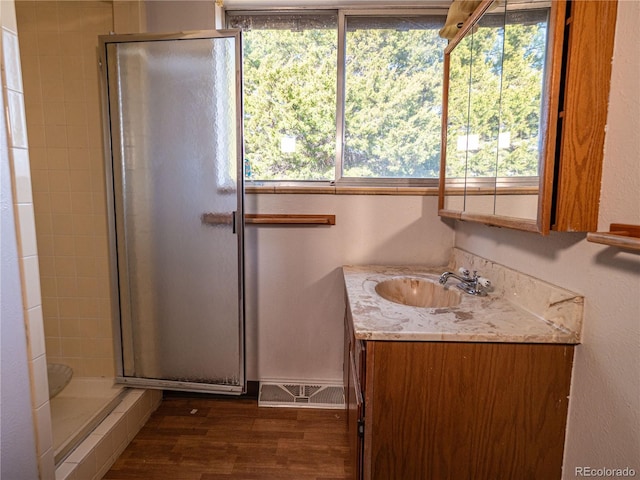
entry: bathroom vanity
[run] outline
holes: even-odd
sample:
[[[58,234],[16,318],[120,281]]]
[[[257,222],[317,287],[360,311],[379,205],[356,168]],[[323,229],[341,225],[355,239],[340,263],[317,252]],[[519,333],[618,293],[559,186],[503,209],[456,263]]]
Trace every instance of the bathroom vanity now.
[[[578,343],[582,317],[583,297],[455,249],[450,266],[439,268],[411,267],[343,266],[347,297],[345,320],[345,354],[344,371],[354,479],[549,479],[560,478],[574,346]],[[476,269],[494,282],[496,288],[485,297],[476,297],[460,292],[459,304],[441,307],[416,307],[383,299],[376,291],[375,286],[389,279],[410,278],[434,283],[451,295],[458,290],[453,283],[444,287],[437,285],[439,274],[461,265]]]

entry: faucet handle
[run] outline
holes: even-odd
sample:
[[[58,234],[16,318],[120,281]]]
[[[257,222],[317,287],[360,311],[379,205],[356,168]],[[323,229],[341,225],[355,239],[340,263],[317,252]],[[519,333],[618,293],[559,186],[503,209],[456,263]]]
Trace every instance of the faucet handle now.
[[[478,284],[485,288],[489,288],[491,286],[491,282],[489,279],[482,277],[478,277],[477,280]]]
[[[470,278],[470,272],[467,268],[463,267],[459,267],[461,268],[458,268],[458,273],[464,277],[465,278]]]

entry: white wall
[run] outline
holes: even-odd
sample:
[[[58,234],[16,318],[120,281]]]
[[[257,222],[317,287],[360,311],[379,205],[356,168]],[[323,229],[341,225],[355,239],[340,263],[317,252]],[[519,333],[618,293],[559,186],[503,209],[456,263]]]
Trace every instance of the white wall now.
[[[0,413],[0,438],[1,442],[0,477],[10,479],[32,479],[38,476],[33,422],[31,412],[29,373],[27,361],[26,338],[16,240],[8,154],[3,138],[0,165],[0,240],[1,268],[0,287],[0,350],[1,382]],[[0,129],[4,130],[4,125],[0,125]]]
[[[180,31],[197,30],[210,30],[215,28],[214,19],[214,15],[215,5],[213,1],[191,0],[182,0],[178,1],[166,0],[146,0],[146,28],[148,32],[169,33]]]
[[[456,228],[456,246],[582,294],[585,298],[585,313],[582,344],[576,350],[570,403],[563,478],[575,478],[575,467],[618,468],[630,467],[640,474],[640,254],[586,242],[584,234],[553,233],[548,237],[476,225],[460,223]],[[638,22],[640,18],[640,3],[636,0],[621,0],[619,4],[607,133],[599,222],[599,230],[607,230],[610,222],[640,224],[640,41]]]
[[[295,213],[336,214],[336,225],[318,227],[246,226],[246,278],[248,379],[342,382],[344,284],[340,267],[344,264],[379,264],[394,265],[409,264],[446,265],[453,240],[451,228],[437,219],[437,197],[352,195],[272,195],[258,194],[247,196],[247,213]]]
[[[2,90],[0,90],[0,158],[0,337],[0,442],[0,477],[8,479],[38,479],[38,468],[32,411],[25,323],[23,313],[23,307],[16,226],[14,216],[14,201],[12,185],[12,174],[10,166],[10,148],[8,143]],[[5,25],[7,13],[13,13],[13,3],[2,1],[0,6],[2,14],[0,26]],[[6,59],[2,58],[3,70]],[[0,46],[4,47],[4,41],[0,41]],[[2,78],[2,88],[6,84]],[[4,57],[1,49],[0,57]]]

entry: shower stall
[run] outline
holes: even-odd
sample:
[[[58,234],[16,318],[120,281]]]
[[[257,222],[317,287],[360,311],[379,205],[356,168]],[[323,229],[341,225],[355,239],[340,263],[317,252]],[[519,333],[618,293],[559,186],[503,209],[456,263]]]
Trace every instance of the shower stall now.
[[[14,2],[18,34],[3,51],[13,67],[20,64],[25,107],[10,113],[24,117],[29,140],[18,148],[21,165],[29,165],[32,191],[35,233],[25,236],[38,263],[38,295],[43,304],[32,310],[34,324],[43,323],[43,337],[33,350],[34,415],[42,457],[53,451],[55,464],[59,466],[123,398],[135,396],[126,386],[135,379],[167,388],[194,386],[210,391],[207,382],[217,383],[222,391],[241,391],[244,385],[242,307],[242,180],[236,169],[241,154],[239,77],[238,67],[239,38],[234,35],[180,39],[175,36],[122,38],[112,35],[99,45],[98,37],[116,29],[118,10],[113,2],[21,1]],[[100,75],[114,88],[101,109]],[[108,124],[115,136],[104,135],[101,115],[108,109],[116,115]],[[107,49],[118,50],[119,60],[106,62]],[[108,168],[106,181],[102,139],[107,140]],[[223,321],[217,329],[207,324],[219,322],[221,314],[233,319],[228,326]],[[95,49],[102,46],[102,66],[98,68]],[[167,47],[164,61],[156,44]],[[146,393],[143,397],[157,400],[160,395]],[[189,203],[195,211],[177,210]],[[176,182],[152,183],[162,177]],[[113,47],[121,39],[129,46]],[[112,329],[112,316],[117,316],[116,328]],[[233,247],[228,251],[221,245],[229,242]],[[169,339],[182,342],[175,348]],[[123,380],[114,386],[114,375]],[[167,84],[158,83],[164,73]],[[162,170],[173,163],[174,171]],[[115,285],[116,299],[110,295]]]
[[[245,391],[243,280],[243,234],[244,230],[241,109],[240,38],[238,31],[214,31],[172,35],[112,35],[100,37],[107,174],[107,189],[113,300],[116,373],[117,382],[132,386],[217,393],[239,394]]]

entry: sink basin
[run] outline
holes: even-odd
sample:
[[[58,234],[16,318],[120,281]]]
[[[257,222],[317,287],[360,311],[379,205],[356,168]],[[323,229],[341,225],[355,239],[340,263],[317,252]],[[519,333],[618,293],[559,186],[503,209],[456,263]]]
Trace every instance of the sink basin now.
[[[383,298],[389,301],[403,305],[428,308],[439,308],[457,306],[461,300],[461,296],[460,292],[455,290],[446,288],[437,283],[417,278],[404,277],[402,278],[395,278],[383,281],[377,284],[375,288],[376,292]]]

